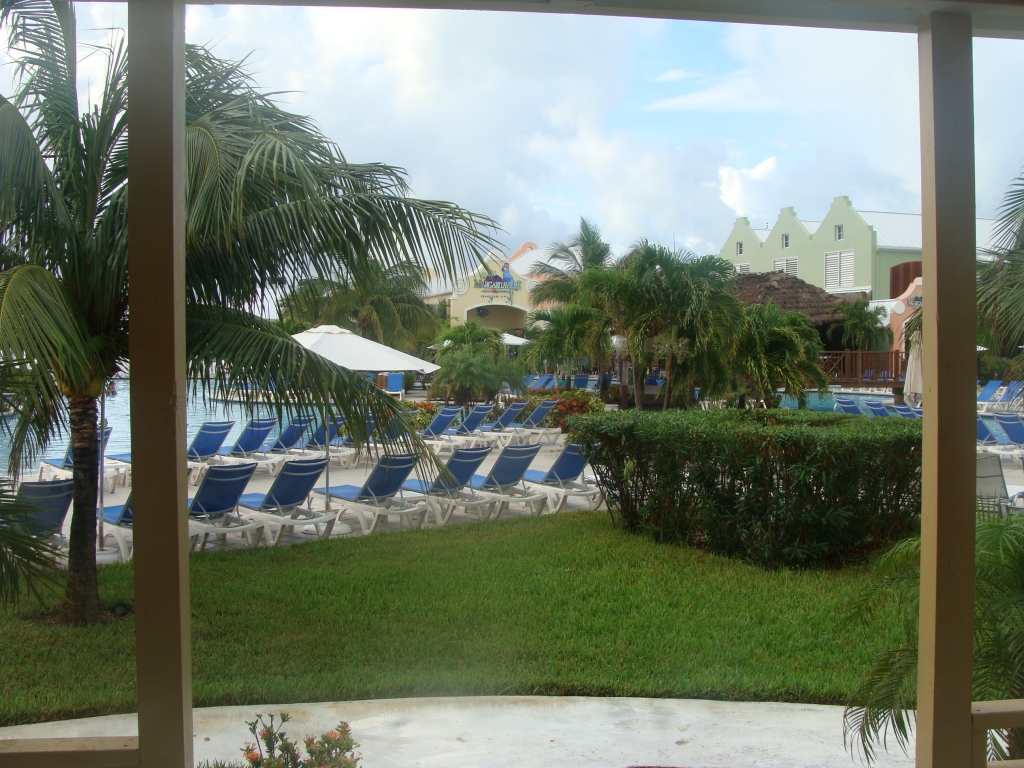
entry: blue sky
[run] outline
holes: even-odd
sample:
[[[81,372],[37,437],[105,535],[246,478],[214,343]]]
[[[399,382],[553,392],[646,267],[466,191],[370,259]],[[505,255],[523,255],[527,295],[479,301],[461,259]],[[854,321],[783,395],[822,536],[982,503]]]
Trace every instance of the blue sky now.
[[[793,205],[803,218],[820,218],[835,195],[847,195],[862,209],[916,212],[920,210],[916,38],[907,35],[649,20],[523,14],[357,9],[193,6],[188,9],[187,37],[229,58],[249,55],[259,83],[269,90],[291,91],[281,97],[296,111],[312,116],[353,161],[381,161],[406,167],[415,195],[450,200],[499,220],[510,250],[529,239],[542,246],[572,234],[582,214],[596,222],[620,252],[639,237],[690,247],[700,253],[716,252],[737,215],[748,215],[756,225],[772,221],[781,207]],[[1024,147],[1024,41],[978,40],[975,45],[978,215],[993,216],[1008,182],[1021,171]],[[103,39],[101,28],[124,23],[124,6],[97,4],[78,7],[82,42]],[[80,69],[83,97],[99,78],[99,61],[87,60]],[[9,94],[9,67],[0,73],[0,89]]]

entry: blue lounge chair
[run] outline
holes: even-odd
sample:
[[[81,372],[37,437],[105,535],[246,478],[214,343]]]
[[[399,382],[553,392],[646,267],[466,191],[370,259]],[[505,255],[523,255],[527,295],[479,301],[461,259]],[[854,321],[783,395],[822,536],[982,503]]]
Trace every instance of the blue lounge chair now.
[[[283,456],[266,454],[263,450],[264,443],[277,422],[275,418],[254,418],[249,422],[233,445],[226,448],[221,448],[216,457],[220,461],[249,463],[254,462],[259,466],[266,466],[273,476],[285,458]]]
[[[382,456],[362,486],[342,485],[330,487],[331,499],[338,499],[343,510],[351,510],[357,518],[365,536],[376,530],[381,519],[391,515],[397,515],[409,520],[414,527],[422,527],[428,507],[424,501],[412,506],[394,498],[400,493],[403,483],[409,478],[418,458],[408,454],[387,454]],[[315,494],[326,495],[327,487],[314,488]],[[367,513],[372,514],[372,520],[367,520]]]
[[[474,474],[467,485],[473,490],[495,497],[499,502],[492,515],[496,518],[509,507],[510,503],[524,503],[533,515],[540,514],[546,505],[548,497],[546,493],[528,491],[523,483],[524,474],[540,449],[540,444],[509,446],[505,447],[486,476]]]
[[[862,381],[870,381],[874,380],[876,371],[873,369],[867,369],[862,371],[861,378]]]
[[[556,376],[552,376],[550,381],[547,386],[543,388],[545,391],[550,390],[554,390],[564,385],[564,380],[559,380]]]
[[[977,432],[976,436],[978,447],[981,450],[1005,448],[1009,445],[1009,441],[1004,437],[997,436],[989,427],[985,422],[980,414],[977,415]]]
[[[834,410],[839,409],[839,411],[846,414],[859,415],[863,415],[853,398],[843,397],[838,395],[834,397],[835,403]]]
[[[864,403],[868,409],[872,417],[886,417],[891,416],[886,408],[880,401],[870,400],[865,400]]]
[[[266,539],[270,546],[276,546],[285,531],[293,530],[296,525],[302,526],[313,525],[318,539],[326,539],[331,535],[338,514],[332,511],[314,512],[309,501],[313,487],[327,466],[328,459],[324,458],[292,459],[285,461],[267,493],[248,493],[240,496],[240,506],[245,509],[245,515],[263,522]]]
[[[542,374],[532,383],[531,389],[540,390],[544,390],[550,388],[553,384],[554,377],[550,374]]]
[[[892,407],[900,417],[915,419],[920,418],[913,408],[904,404],[898,404],[894,403]]]
[[[488,414],[494,409],[494,403],[484,403],[476,406],[470,410],[459,426],[447,429],[444,434],[450,438],[457,438],[474,439],[473,436]]]
[[[339,413],[334,416],[328,419],[326,424],[321,422],[311,436],[305,447],[306,451],[321,451],[325,450],[327,444],[328,438],[325,434],[325,426],[328,433],[329,431],[329,438],[332,448],[336,446],[341,447],[345,439],[340,436],[340,427],[345,422]]]
[[[427,427],[419,431],[419,436],[425,440],[436,440],[440,439],[444,436],[454,420],[461,413],[462,408],[458,406],[448,406],[441,409]]]
[[[1013,402],[1021,393],[1022,388],[1024,388],[1024,382],[1016,381],[1010,381],[1004,388],[1001,394],[997,400],[992,406],[992,410],[1008,410]]]
[[[234,426],[235,421],[219,421],[217,422],[204,422],[192,440],[187,452],[188,460],[196,462],[206,462],[219,453],[228,434]]]
[[[568,443],[547,472],[527,469],[524,475],[524,481],[543,487],[549,494],[548,508],[555,512],[561,511],[570,495],[585,498],[589,509],[598,509],[603,501],[603,496],[599,487],[589,484],[583,474],[588,459],[581,453],[581,446],[576,443]]]
[[[496,499],[476,495],[472,490],[466,491],[466,487],[473,475],[493,449],[489,446],[456,449],[446,464],[447,472],[440,472],[432,482],[417,478],[406,480],[402,487],[404,491],[423,495],[437,526],[444,526],[456,509],[462,509],[464,513],[477,519],[487,519],[497,503]]]
[[[245,520],[238,512],[239,501],[257,466],[256,462],[214,465],[209,467],[199,484],[195,497],[188,499],[189,531],[192,551],[204,549],[211,533],[223,539],[228,533],[237,533],[242,535],[250,547],[257,546],[262,535],[263,521]]]
[[[31,513],[25,521],[26,528],[30,529],[33,533],[42,536],[61,538],[63,524],[73,499],[74,484],[72,479],[58,479],[47,481],[24,481],[18,488],[17,499],[35,506],[38,510]]]
[[[124,504],[118,505],[104,506],[103,512],[104,532],[104,541],[108,536],[114,539],[118,547],[121,559],[126,562],[131,559],[133,552],[131,537],[132,533],[132,496],[130,493]],[[97,518],[99,515],[99,509],[97,509]],[[104,546],[105,541],[99,544]]]
[[[477,432],[480,439],[507,444],[514,434],[510,427],[515,418],[526,408],[526,402],[511,402],[493,423],[479,425]]]
[[[529,442],[531,437],[537,436],[538,442],[546,435],[553,435],[552,443],[557,442],[558,438],[562,433],[560,428],[544,428],[540,425],[558,402],[558,398],[541,401],[520,425],[512,425],[520,442]]]
[[[533,374],[528,374],[524,379],[522,385],[522,390],[525,391],[531,388],[534,382],[538,377]]]
[[[1014,455],[1024,455],[1024,422],[1019,415],[1002,412],[995,412],[995,419],[1006,435],[1007,439],[1006,443],[992,449],[998,452]]]
[[[387,373],[385,390],[388,394],[397,395],[400,400],[404,397],[404,373],[398,372]]]
[[[72,453],[71,441],[69,439],[68,444],[68,449],[60,460],[55,458],[48,459],[44,459],[39,466],[39,479],[43,481],[43,469],[48,467],[50,472],[71,472],[75,466],[74,459]],[[99,453],[103,455],[106,451],[106,444],[111,440],[111,432],[115,427],[103,427],[103,438],[100,442],[99,447]],[[98,428],[96,431],[96,438],[100,437]]]
[[[316,419],[315,415],[299,415],[292,418],[291,423],[285,428],[271,445],[264,447],[264,452],[288,454],[295,450],[302,438]]]
[[[573,388],[578,389],[587,389],[590,379],[588,374],[582,373],[584,374],[575,374],[573,377]]]
[[[979,392],[977,396],[978,407],[983,410],[990,406],[997,391],[1002,384],[1000,380],[990,380]]]

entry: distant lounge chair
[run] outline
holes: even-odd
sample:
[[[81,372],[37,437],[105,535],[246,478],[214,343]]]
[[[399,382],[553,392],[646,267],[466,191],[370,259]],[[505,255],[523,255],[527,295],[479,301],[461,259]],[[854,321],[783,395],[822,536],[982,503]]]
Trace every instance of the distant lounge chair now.
[[[873,417],[889,417],[890,415],[887,409],[880,401],[872,400],[864,400],[864,404],[868,409]]]
[[[578,389],[586,389],[589,383],[590,379],[589,375],[584,373],[585,374],[575,374],[573,377],[573,388]]]
[[[335,414],[330,418],[328,418],[325,433],[325,425],[322,421],[313,432],[303,449],[302,455],[306,457],[326,457],[328,453],[327,449],[328,439],[330,443],[329,457],[331,461],[337,461],[342,469],[350,467],[356,462],[358,455],[352,448],[348,447],[346,438],[339,435],[339,427],[345,422],[340,414]]]
[[[873,381],[876,373],[875,369],[868,369],[861,372],[861,380],[866,381]]]
[[[271,445],[264,447],[263,453],[281,453],[288,454],[297,449],[300,441],[316,419],[316,415],[299,415],[292,418],[291,422]]]
[[[253,418],[245,427],[233,446],[221,449],[215,457],[220,461],[249,463],[254,461],[258,467],[267,467],[271,475],[275,475],[285,457],[278,455],[271,455],[263,452],[264,443],[277,422],[275,418]]]
[[[923,407],[921,406],[915,406],[911,408],[915,411],[914,412],[919,416],[917,417],[923,418]]]
[[[62,527],[73,499],[74,482],[71,478],[41,481],[23,481],[17,490],[17,499],[35,506],[38,511],[31,512],[25,524],[34,534],[62,539]]]
[[[480,440],[507,444],[515,433],[509,429],[514,419],[526,408],[526,402],[518,401],[509,404],[494,422],[480,425],[477,430]]]
[[[455,448],[457,443],[467,447],[476,445],[479,439],[477,431],[485,418],[494,408],[494,403],[484,403],[476,406],[466,415],[461,424],[456,427],[445,430],[441,439],[424,441],[439,454]]]
[[[842,413],[856,415],[863,415],[860,409],[857,405],[855,399],[836,395],[834,398],[835,405],[833,410],[839,409]]]
[[[555,444],[562,433],[561,429],[556,427],[542,428],[541,424],[553,408],[558,402],[558,398],[541,401],[520,425],[511,425],[519,442],[528,443],[533,436],[538,437],[538,442],[546,436],[552,436],[551,444]]]
[[[531,383],[530,389],[541,391],[545,389],[552,383],[553,376],[549,374],[541,374]]]
[[[995,412],[995,419],[1006,435],[1007,442],[991,449],[996,452],[1019,456],[1024,454],[1024,422],[1019,415],[1002,412]]]
[[[405,390],[404,387],[404,373],[398,372],[387,373],[385,392],[390,395],[397,396],[399,400],[403,399]]]
[[[211,534],[223,538],[231,532],[242,535],[250,547],[258,546],[262,533],[264,522],[244,519],[238,512],[239,501],[257,466],[256,462],[213,465],[208,468],[197,489],[195,497],[188,499],[189,531],[192,551],[204,549]]]
[[[284,462],[267,493],[248,493],[240,496],[240,506],[245,510],[244,515],[263,522],[266,540],[270,546],[277,546],[285,530],[293,530],[295,526],[313,526],[319,539],[326,539],[331,535],[337,516],[335,511],[317,513],[312,510],[309,500],[312,489],[327,465],[327,457],[306,459],[291,459]]]
[[[979,413],[977,416],[977,435],[976,437],[979,450],[985,450],[994,449],[999,453],[999,447],[1005,447],[1009,445],[1009,441],[1005,438],[997,437],[991,430],[985,422]]]
[[[103,512],[104,530],[104,539],[109,536],[115,540],[122,560],[127,561],[131,559],[133,553],[132,540],[132,496],[130,493],[124,504],[118,505],[104,506]],[[99,542],[102,547],[104,542]],[[99,516],[99,508],[96,515]]]
[[[492,497],[477,496],[471,489],[467,490],[466,487],[475,472],[492,450],[490,446],[456,449],[446,463],[447,473],[440,472],[432,482],[414,478],[405,481],[402,486],[403,491],[423,495],[437,526],[445,526],[455,509],[461,509],[463,513],[476,519],[483,520],[488,518],[498,502]]]
[[[980,391],[977,396],[977,402],[979,410],[986,410],[994,404],[994,398],[998,390],[1002,384],[1000,380],[990,380]]]
[[[389,515],[397,515],[409,520],[414,527],[421,527],[428,509],[426,502],[410,505],[396,498],[415,465],[418,458],[408,454],[387,454],[382,456],[362,486],[342,485],[329,487],[331,498],[339,501],[343,510],[351,510],[357,518],[365,536],[376,530],[381,520]],[[326,495],[327,487],[313,489],[315,494]],[[367,520],[367,514],[372,515],[372,519]]]
[[[568,443],[547,472],[527,469],[523,476],[525,481],[545,488],[549,495],[548,508],[555,512],[561,511],[570,496],[585,498],[589,509],[598,509],[603,501],[603,496],[599,487],[588,484],[583,474],[588,459],[581,453],[581,446],[576,443]]]
[[[70,440],[63,458],[42,458],[38,473],[37,480],[42,481],[71,478],[73,471],[73,452]],[[113,466],[105,468],[104,475],[105,485],[111,493],[120,478],[125,474],[122,467]],[[103,429],[103,436],[97,451],[100,455],[104,455],[112,430],[112,426],[108,426]],[[99,438],[99,430],[97,430],[97,438]]]
[[[1021,393],[1022,388],[1024,388],[1024,382],[1016,381],[1010,381],[1003,389],[996,402],[992,404],[991,410],[1008,410],[1014,401]]]
[[[1012,498],[1008,494],[1001,462],[999,456],[991,454],[979,454],[977,458],[976,479],[976,495],[978,508],[981,512],[1005,517],[1013,511],[1024,511],[1024,492],[1016,493]]]
[[[487,476],[473,475],[468,486],[475,491],[493,496],[499,502],[492,515],[495,519],[513,503],[523,503],[533,515],[539,515],[545,508],[548,497],[547,493],[535,492],[515,486],[523,484],[524,474],[540,449],[540,444],[508,446],[502,450]]]
[[[462,411],[461,406],[448,406],[440,409],[428,426],[419,432],[420,437],[426,440],[434,440],[441,439],[449,428],[454,420]]]
[[[904,404],[894,404],[892,406],[899,416],[906,418],[916,419],[921,417],[914,411],[913,408]]]

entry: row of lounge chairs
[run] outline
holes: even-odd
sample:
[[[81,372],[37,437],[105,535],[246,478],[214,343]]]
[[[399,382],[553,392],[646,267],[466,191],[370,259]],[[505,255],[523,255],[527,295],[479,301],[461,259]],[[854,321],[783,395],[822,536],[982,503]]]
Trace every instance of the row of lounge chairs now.
[[[547,472],[528,469],[542,446],[535,444],[505,446],[487,475],[475,474],[494,447],[457,447],[442,472],[430,480],[410,477],[418,458],[409,454],[387,454],[381,457],[362,486],[346,485],[314,487],[327,465],[327,457],[285,459],[267,493],[244,493],[258,463],[210,464],[188,502],[189,528],[192,551],[205,548],[211,536],[241,535],[248,546],[258,546],[263,536],[271,547],[279,543],[283,534],[299,526],[321,539],[331,535],[339,515],[350,510],[357,518],[364,535],[376,531],[381,521],[396,514],[414,528],[422,526],[429,512],[438,526],[444,526],[456,512],[481,520],[498,517],[513,504],[521,504],[534,516],[546,508],[560,512],[569,496],[583,497],[591,509],[604,502],[599,488],[582,475],[586,460],[577,444],[568,444]],[[73,493],[72,480],[23,482],[18,493],[41,508],[37,518],[39,533],[59,536]],[[132,497],[123,504],[103,507],[104,536],[113,538],[123,559],[131,559]],[[312,497],[324,496],[323,510],[313,510]],[[330,500],[338,501],[337,509],[331,508]]]
[[[835,403],[834,411],[856,415],[865,415],[854,398],[836,395],[834,399]],[[887,417],[891,416],[886,405],[880,401],[864,399],[863,403],[868,415],[872,417]],[[894,403],[889,406],[901,417],[914,419],[922,417],[923,408]]]
[[[1024,382],[1018,381],[1010,381],[1005,385],[999,380],[990,380],[979,392],[977,396],[977,407],[980,412],[990,412],[1011,410],[1015,402],[1024,395]]]

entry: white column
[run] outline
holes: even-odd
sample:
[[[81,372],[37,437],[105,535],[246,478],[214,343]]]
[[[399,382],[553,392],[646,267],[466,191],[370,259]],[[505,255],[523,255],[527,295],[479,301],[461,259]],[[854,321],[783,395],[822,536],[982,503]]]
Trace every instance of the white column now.
[[[919,768],[967,768],[971,759],[971,697],[973,658],[976,391],[975,202],[972,24],[970,15],[935,13],[922,17],[919,28],[920,103],[921,112],[924,312],[923,350],[924,412],[920,634],[916,763]]]
[[[184,3],[179,0],[130,0],[128,9],[129,153],[129,240],[131,404],[137,678],[140,768],[189,768],[193,765],[190,620],[185,449],[184,223],[185,213],[184,134]]]

